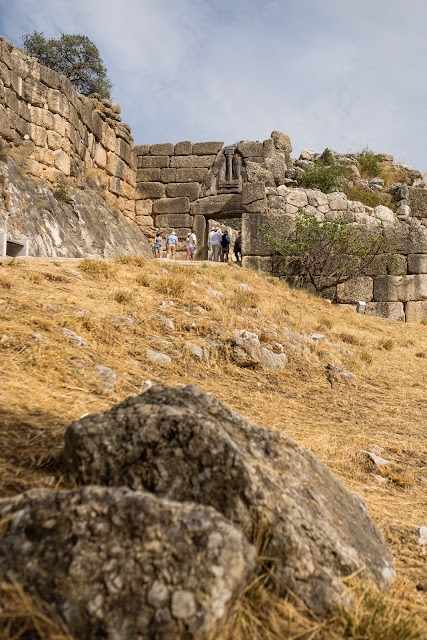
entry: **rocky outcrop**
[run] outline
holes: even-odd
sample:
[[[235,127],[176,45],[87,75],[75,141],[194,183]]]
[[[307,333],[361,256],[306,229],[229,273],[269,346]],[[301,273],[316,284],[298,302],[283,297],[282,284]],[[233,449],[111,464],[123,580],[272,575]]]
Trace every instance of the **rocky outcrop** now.
[[[251,539],[261,528],[268,543],[266,553],[272,560],[277,586],[282,592],[291,592],[313,609],[322,612],[329,608],[342,591],[341,578],[365,567],[379,586],[389,586],[394,578],[393,560],[381,534],[372,523],[362,499],[352,494],[313,456],[280,432],[262,428],[228,409],[214,398],[192,386],[178,388],[155,386],[139,397],[128,399],[104,414],[94,415],[75,422],[67,429],[64,456],[65,467],[78,483],[128,487],[136,491],[146,490],[171,500],[209,505],[235,524]]]
[[[0,520],[7,519],[7,529],[0,542],[0,568],[10,580],[16,581],[31,593],[41,596],[50,603],[74,636],[80,639],[107,638],[111,640],[126,638],[202,638],[216,632],[236,598],[240,596],[255,565],[255,550],[240,531],[212,508],[193,504],[179,504],[166,499],[122,488],[87,487],[82,489],[58,492],[39,489],[14,498],[0,501]]]
[[[0,182],[7,183],[8,205],[4,199],[0,199],[0,232],[6,232],[9,239],[18,241],[24,237],[29,239],[29,255],[36,256],[76,257],[112,258],[124,254],[151,256],[150,244],[137,224],[116,210],[112,210],[101,196],[97,187],[93,184],[80,189],[64,185],[62,196],[67,202],[56,197],[45,181],[39,181],[23,176],[19,167],[10,157],[5,162],[0,160]]]

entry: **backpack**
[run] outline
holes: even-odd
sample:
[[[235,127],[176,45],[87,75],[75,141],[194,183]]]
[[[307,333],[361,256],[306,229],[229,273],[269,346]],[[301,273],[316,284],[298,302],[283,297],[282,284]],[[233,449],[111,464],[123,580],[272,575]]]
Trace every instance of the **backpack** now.
[[[230,239],[227,233],[224,233],[222,236],[221,242],[221,246],[224,248],[228,247],[230,243]]]

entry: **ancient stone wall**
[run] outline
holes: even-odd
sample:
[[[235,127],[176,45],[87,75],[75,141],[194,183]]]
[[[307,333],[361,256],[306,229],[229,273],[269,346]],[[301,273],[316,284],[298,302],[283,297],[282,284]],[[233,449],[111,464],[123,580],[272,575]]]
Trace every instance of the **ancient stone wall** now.
[[[29,176],[45,179],[53,185],[61,179],[71,179],[80,186],[87,178],[96,181],[102,189],[105,200],[130,218],[134,218],[135,202],[136,158],[132,150],[132,140],[129,126],[121,122],[119,105],[96,97],[89,98],[77,93],[68,79],[39,64],[0,36],[0,137],[8,143],[15,158]]]

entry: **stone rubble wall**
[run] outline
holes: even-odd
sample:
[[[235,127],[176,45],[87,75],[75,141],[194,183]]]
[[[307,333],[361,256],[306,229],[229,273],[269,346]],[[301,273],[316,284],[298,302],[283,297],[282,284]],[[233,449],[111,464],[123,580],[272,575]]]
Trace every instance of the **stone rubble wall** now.
[[[343,304],[356,305],[358,301],[366,301],[366,314],[379,315],[393,320],[406,321],[419,321],[427,319],[427,227],[415,216],[398,216],[390,209],[382,205],[372,208],[361,203],[348,200],[344,193],[336,192],[327,194],[315,189],[290,188],[284,185],[275,188],[267,187],[260,212],[247,212],[242,215],[243,266],[269,273],[274,272],[274,261],[271,247],[265,237],[266,225],[271,225],[269,233],[278,222],[286,233],[292,231],[299,207],[321,220],[330,220],[344,216],[350,224],[374,227],[382,223],[385,235],[391,244],[392,252],[386,276],[380,265],[374,266],[369,274],[328,289],[325,295]],[[289,277],[290,283],[310,289],[310,285],[297,276]],[[427,194],[427,190],[420,188],[416,190]]]
[[[108,204],[133,219],[135,213],[136,158],[133,152],[133,142],[128,125],[121,122],[119,104],[95,97],[89,98],[77,93],[69,80],[37,62],[0,36],[0,137],[9,144],[11,153],[28,175],[38,179],[44,179],[52,185],[65,178],[79,186],[89,179],[97,183],[103,191],[103,195]]]

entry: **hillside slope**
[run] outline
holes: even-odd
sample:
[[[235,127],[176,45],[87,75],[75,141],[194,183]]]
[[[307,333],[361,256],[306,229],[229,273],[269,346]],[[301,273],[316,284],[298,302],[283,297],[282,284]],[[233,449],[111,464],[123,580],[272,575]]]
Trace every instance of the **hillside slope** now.
[[[194,384],[212,393],[228,406],[260,424],[278,428],[315,454],[353,491],[362,495],[376,524],[381,528],[395,556],[398,576],[390,595],[399,617],[415,613],[419,624],[427,622],[425,551],[413,531],[426,523],[425,498],[427,488],[426,393],[427,326],[420,324],[402,324],[360,315],[289,287],[281,281],[233,266],[180,265],[134,257],[110,261],[3,260],[0,266],[0,353],[2,358],[0,396],[0,497],[10,496],[36,486],[70,487],[72,482],[58,472],[57,461],[61,453],[65,428],[71,421],[86,414],[103,411],[128,396],[143,392],[151,384]],[[263,348],[288,356],[285,367],[277,372],[260,365],[252,369],[237,366],[232,357],[231,338],[238,329],[257,334]],[[338,631],[333,627],[305,637],[363,637]],[[378,468],[359,451],[370,450],[391,462]],[[325,369],[329,363],[354,373],[354,382]],[[147,356],[147,349],[170,356],[170,364],[155,363]],[[397,639],[423,636],[404,634],[386,636]],[[301,627],[289,625],[289,636]],[[253,637],[278,638],[272,633]],[[3,638],[11,637],[0,627]],[[3,598],[9,588],[3,583]]]

